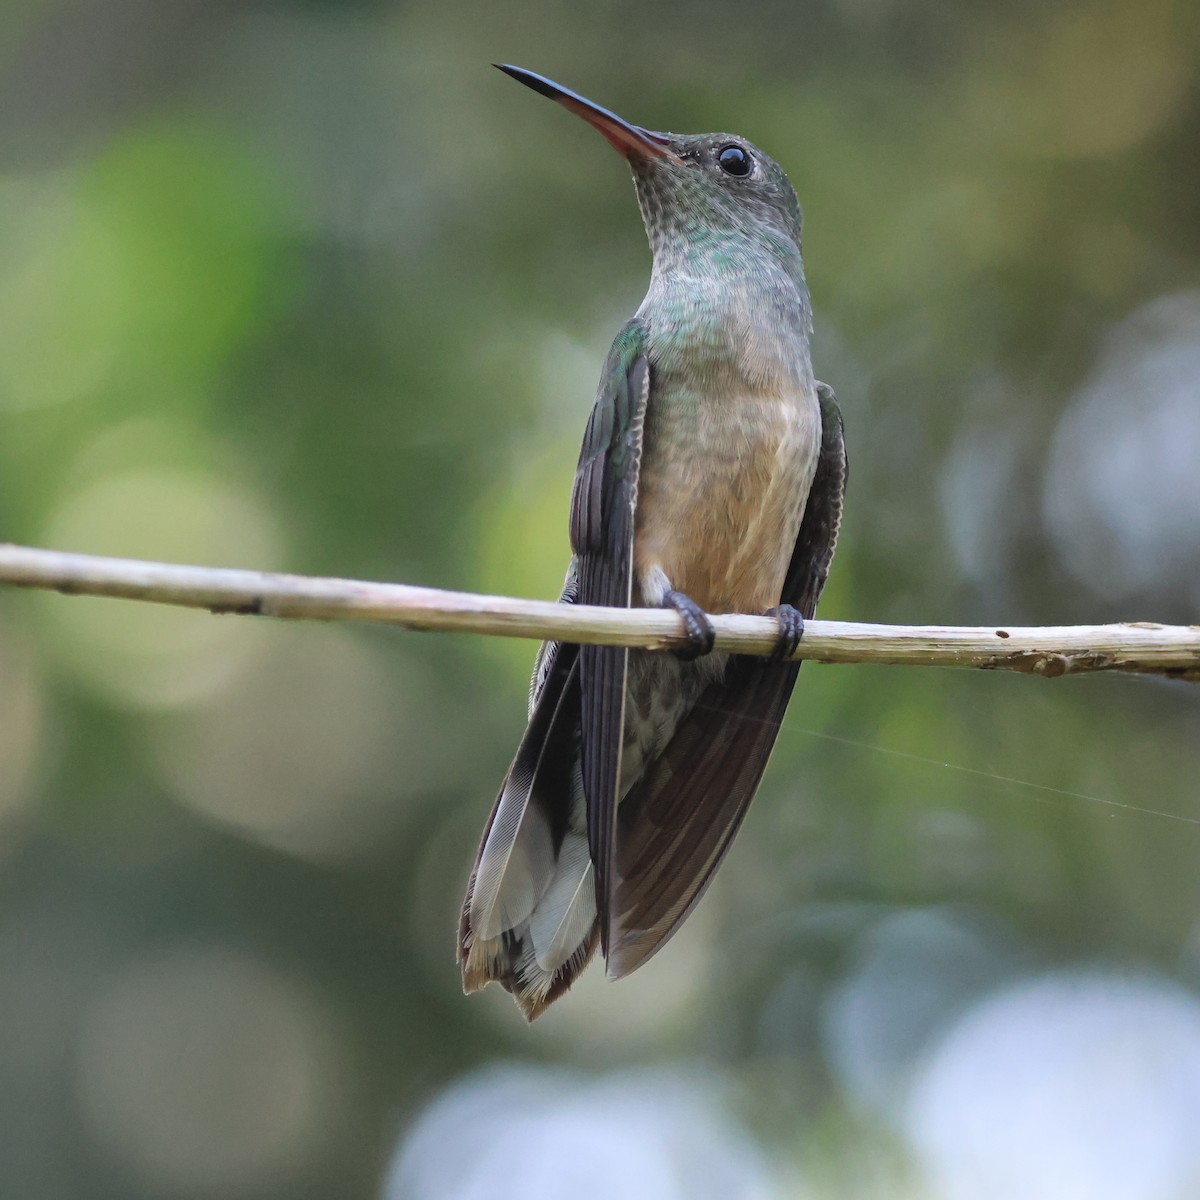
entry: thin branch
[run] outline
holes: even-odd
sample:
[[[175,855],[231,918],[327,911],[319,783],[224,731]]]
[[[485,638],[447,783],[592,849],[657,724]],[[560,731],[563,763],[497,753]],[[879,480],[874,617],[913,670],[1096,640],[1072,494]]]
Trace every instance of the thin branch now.
[[[415,629],[584,642],[665,650],[685,645],[678,614],[654,609],[607,609],[437,590],[414,586],[125,560],[0,544],[0,585],[145,601],[231,613],[302,619],[371,621]],[[1030,628],[996,627],[893,626],[813,619],[808,624],[796,658],[826,662],[924,665],[1008,669],[1050,677],[1089,671],[1114,670],[1157,674],[1200,681],[1200,626],[1169,626],[1143,622],[1103,625]],[[761,616],[713,615],[717,649],[761,656],[771,654],[778,633],[775,620]]]

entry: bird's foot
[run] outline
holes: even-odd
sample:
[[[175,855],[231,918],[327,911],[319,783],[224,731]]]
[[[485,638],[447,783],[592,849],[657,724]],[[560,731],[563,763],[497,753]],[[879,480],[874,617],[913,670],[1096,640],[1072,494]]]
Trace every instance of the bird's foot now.
[[[690,661],[711,653],[715,639],[715,631],[708,617],[696,602],[683,593],[674,590],[666,592],[661,605],[665,608],[672,608],[680,614],[688,642],[687,646],[672,651],[682,661]]]
[[[798,609],[787,603],[768,609],[764,615],[775,617],[780,627],[776,645],[766,660],[773,663],[791,659],[799,645],[805,630],[805,619]]]

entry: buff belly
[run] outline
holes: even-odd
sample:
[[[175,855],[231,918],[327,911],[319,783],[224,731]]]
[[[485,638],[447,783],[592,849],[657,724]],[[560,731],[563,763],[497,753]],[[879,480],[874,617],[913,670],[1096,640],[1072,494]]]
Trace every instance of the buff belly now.
[[[648,413],[635,527],[634,574],[639,603],[650,606],[661,604],[665,590],[683,591],[709,612],[760,612],[778,603],[815,469],[820,443],[820,416],[814,390],[795,395],[725,397],[718,403],[673,406]]]
[[[648,414],[635,527],[634,562],[635,604],[657,607],[669,589],[687,594],[708,613],[760,613],[780,603],[781,593],[815,470],[820,442],[820,414],[813,390],[796,395],[736,397],[698,409],[685,406]],[[621,788],[625,792],[660,753],[708,683],[721,677],[728,657],[718,653],[688,664],[668,655],[634,651],[630,655]]]

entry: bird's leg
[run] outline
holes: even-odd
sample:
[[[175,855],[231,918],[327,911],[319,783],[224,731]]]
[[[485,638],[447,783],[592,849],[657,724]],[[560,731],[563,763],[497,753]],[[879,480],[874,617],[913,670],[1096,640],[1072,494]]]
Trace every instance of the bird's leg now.
[[[775,647],[765,661],[772,663],[780,662],[791,658],[801,642],[805,629],[804,617],[798,609],[788,604],[782,604],[766,611],[764,615],[775,617],[779,626],[779,633]]]
[[[682,618],[688,642],[688,646],[672,651],[682,661],[690,661],[711,653],[715,638],[715,631],[708,617],[696,602],[684,593],[669,589],[663,596],[662,607],[671,608],[678,612]]]

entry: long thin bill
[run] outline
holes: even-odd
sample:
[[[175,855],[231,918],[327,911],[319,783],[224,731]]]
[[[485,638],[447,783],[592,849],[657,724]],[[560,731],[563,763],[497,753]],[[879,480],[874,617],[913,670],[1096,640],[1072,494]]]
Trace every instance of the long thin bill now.
[[[631,124],[612,112],[539,74],[512,65],[492,64],[508,75],[540,94],[555,101],[580,117],[600,132],[618,152],[626,156],[659,157],[679,161],[662,135]]]

